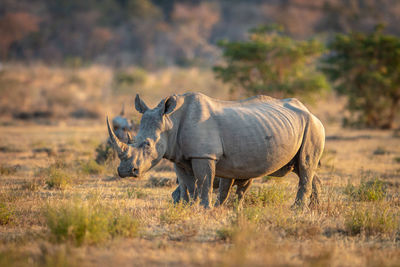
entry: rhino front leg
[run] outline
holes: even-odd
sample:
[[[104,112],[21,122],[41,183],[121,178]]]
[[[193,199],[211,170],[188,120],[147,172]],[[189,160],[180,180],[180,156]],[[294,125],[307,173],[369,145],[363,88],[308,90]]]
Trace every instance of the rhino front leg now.
[[[194,197],[194,188],[195,190],[194,181],[194,176],[186,170],[182,168],[175,164],[174,165],[179,184],[178,188],[173,192],[174,203],[176,203],[175,200],[175,196],[178,201],[185,200],[183,201],[189,202],[189,193],[191,197]],[[178,199],[178,195],[177,190],[179,190],[179,197]]]
[[[191,162],[194,175],[195,179],[195,191],[194,198],[196,199],[199,194],[201,199],[200,204],[204,206],[205,208],[209,208],[212,195],[213,183],[215,175],[215,160],[205,159],[194,158]]]
[[[235,180],[234,179],[230,179],[220,178],[219,185],[219,194],[217,200],[215,204],[217,206],[223,205],[226,201],[228,197],[232,186]]]

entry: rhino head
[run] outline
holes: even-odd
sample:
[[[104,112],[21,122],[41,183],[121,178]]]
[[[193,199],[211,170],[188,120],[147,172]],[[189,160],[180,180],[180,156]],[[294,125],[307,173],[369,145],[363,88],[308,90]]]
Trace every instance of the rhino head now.
[[[113,118],[112,122],[112,126],[115,134],[122,142],[127,143],[132,139],[130,133],[134,129],[134,125],[133,121],[129,122],[128,123],[128,119],[123,115],[125,115],[124,108],[124,104],[121,111],[119,115]],[[110,144],[111,143],[111,139],[109,139]]]
[[[168,115],[176,109],[176,100],[175,95],[162,100],[156,108],[152,109],[148,108],[146,104],[140,99],[139,95],[136,95],[135,102],[135,107],[137,111],[143,114],[141,120],[138,132],[132,144],[126,144],[120,140],[111,128],[107,118],[107,124],[111,142],[114,148],[117,152],[120,160],[120,164],[118,168],[118,173],[120,177],[138,177],[156,165],[162,158],[166,152],[168,147],[168,131],[172,129],[173,124]]]

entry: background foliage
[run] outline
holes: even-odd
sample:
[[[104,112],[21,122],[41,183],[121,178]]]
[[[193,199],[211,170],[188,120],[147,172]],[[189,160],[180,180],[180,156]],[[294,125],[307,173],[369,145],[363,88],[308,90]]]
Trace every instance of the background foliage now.
[[[303,98],[330,88],[323,75],[316,70],[315,60],[321,55],[324,50],[323,45],[316,40],[302,41],[295,40],[283,33],[281,29],[274,27],[261,27],[251,30],[250,41],[234,42],[225,41],[218,43],[223,50],[223,56],[228,64],[213,67],[217,77],[232,85],[232,90],[244,90],[248,95],[261,94],[271,95],[279,98],[291,96],[300,96]]]
[[[348,96],[348,103],[347,107],[353,115],[347,120],[347,124],[352,124],[363,126],[378,128],[392,128],[396,116],[400,105],[400,39],[396,36],[384,34],[381,27],[378,27],[372,34],[352,33],[347,35],[341,34],[337,35],[333,41],[329,44],[330,53],[324,60],[325,64],[323,69],[330,79],[332,80],[336,90],[341,94]]]

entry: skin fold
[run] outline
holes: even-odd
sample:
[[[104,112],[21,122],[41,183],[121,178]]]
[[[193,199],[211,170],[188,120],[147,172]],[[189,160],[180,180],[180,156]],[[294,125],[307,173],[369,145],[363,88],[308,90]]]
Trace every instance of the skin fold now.
[[[319,179],[314,177],[325,144],[325,132],[322,124],[298,99],[276,99],[265,96],[258,96],[239,101],[222,101],[208,97],[199,93],[189,93],[182,95],[173,95],[162,100],[157,107],[150,109],[137,94],[135,101],[135,109],[143,114],[138,132],[133,143],[128,145],[120,141],[110,127],[107,120],[110,139],[121,161],[117,171],[121,177],[131,176],[136,178],[153,167],[163,158],[173,161],[179,182],[180,199],[187,201],[190,197],[195,199],[200,198],[200,203],[205,207],[210,207],[211,195],[215,176],[220,177],[224,189],[232,187],[232,182],[223,180],[247,180],[265,175],[278,174],[282,176],[293,170],[299,177],[299,186],[294,205],[303,206],[311,197],[312,203],[318,203]]]

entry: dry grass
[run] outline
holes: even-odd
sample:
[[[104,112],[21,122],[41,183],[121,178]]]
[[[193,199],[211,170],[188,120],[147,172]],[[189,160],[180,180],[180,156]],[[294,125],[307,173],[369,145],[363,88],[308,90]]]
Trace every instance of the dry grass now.
[[[283,178],[256,179],[242,207],[235,206],[235,195],[231,194],[230,202],[224,207],[205,210],[196,203],[172,205],[171,194],[175,187],[175,175],[168,163],[163,163],[163,167],[150,172],[147,178],[139,180],[116,178],[115,173],[116,161],[101,166],[93,161],[96,146],[107,136],[103,125],[87,127],[45,126],[31,126],[2,126],[0,137],[4,145],[18,147],[18,151],[1,151],[0,156],[11,170],[17,165],[16,171],[2,175],[0,193],[0,264],[10,266],[42,265],[92,266],[136,263],[140,265],[263,265],[350,266],[389,266],[398,264],[400,259],[399,246],[400,228],[399,165],[391,159],[400,155],[399,139],[392,136],[392,132],[354,131],[340,129],[340,138],[328,139],[325,159],[329,156],[329,164],[323,164],[319,172],[323,185],[322,200],[319,209],[311,211],[291,211],[290,206],[294,200],[298,179],[293,175]],[[57,177],[74,177],[64,186],[49,186],[49,181]],[[51,147],[55,154],[32,152],[33,147]],[[373,153],[377,147],[390,148],[391,154]],[[330,127],[327,134],[337,129]]]
[[[96,149],[106,138],[106,128],[102,121],[68,121],[53,125],[6,123],[0,127],[0,266],[114,266],[118,265],[173,266],[355,266],[397,266],[400,262],[400,166],[397,160],[400,156],[400,140],[397,133],[389,131],[351,130],[342,129],[336,124],[327,124],[327,143],[319,175],[323,183],[321,205],[317,210],[293,211],[289,208],[294,201],[298,180],[293,174],[283,178],[256,179],[241,208],[235,204],[235,194],[231,194],[228,205],[204,211],[197,203],[173,205],[171,196],[176,178],[170,163],[163,162],[142,179],[121,179],[116,176],[116,161],[111,159],[103,165],[95,163]],[[214,90],[217,85],[207,71],[172,69],[147,75],[142,81],[144,98],[153,104],[176,88],[200,88],[203,92],[217,96],[225,91]],[[27,82],[25,72],[30,71],[32,88],[46,88],[58,84],[62,93],[75,88],[63,89],[65,80],[85,84],[82,89],[85,94],[104,86],[102,93],[112,92],[113,74],[105,70],[104,79],[97,84],[90,81],[104,69],[88,69],[72,71],[41,69],[50,82],[46,85],[34,79],[38,70],[16,67],[18,72],[3,74],[10,83]],[[338,112],[326,103],[321,107],[312,107],[313,112],[330,121],[341,121],[331,116]],[[122,99],[117,96],[117,102],[107,106],[117,112]],[[127,88],[119,88],[121,95]],[[100,91],[95,93],[102,100]]]

